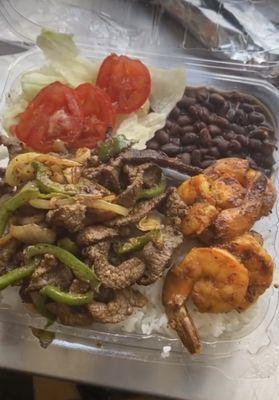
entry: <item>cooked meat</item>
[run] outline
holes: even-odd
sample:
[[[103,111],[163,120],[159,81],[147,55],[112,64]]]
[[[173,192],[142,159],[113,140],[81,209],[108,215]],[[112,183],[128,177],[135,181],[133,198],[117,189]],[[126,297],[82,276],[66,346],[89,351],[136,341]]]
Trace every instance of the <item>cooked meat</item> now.
[[[106,303],[94,301],[87,307],[94,321],[98,322],[107,323],[117,323],[122,321],[126,319],[133,311],[133,307],[142,307],[146,304],[146,300],[143,295],[136,291],[132,289],[125,289],[120,291],[116,291],[114,299]]]
[[[137,257],[133,257],[127,260],[116,266],[112,265],[109,261],[109,255],[110,243],[104,242],[92,247],[87,251],[87,255],[93,263],[94,266],[94,270],[100,281],[104,286],[114,289],[123,289],[129,287],[138,281],[143,274],[145,269],[145,263]]]
[[[185,216],[187,212],[187,206],[178,193],[176,188],[170,188],[168,192],[168,195],[166,203],[166,216],[169,218],[170,222],[174,224],[175,226],[180,227],[181,225],[182,220]]]
[[[162,247],[158,247],[154,242],[150,242],[146,245],[142,251],[142,257],[145,261],[146,265],[146,269],[143,275],[139,280],[138,283],[144,285],[148,285],[154,282],[161,277],[165,269],[170,266],[171,261],[173,253],[183,241],[183,235],[177,230],[170,226],[167,226],[162,233]]]
[[[121,155],[113,162],[116,164],[122,164],[123,162],[133,164],[140,164],[148,162],[153,162],[161,167],[173,169],[186,174],[191,175],[189,176],[195,175],[201,172],[201,168],[191,166],[185,164],[177,158],[170,158],[165,154],[161,152],[154,150],[146,149],[142,150],[130,149],[120,154]]]
[[[128,185],[126,189],[119,195],[117,199],[117,203],[122,205],[128,208],[132,208],[136,203],[139,194],[141,190],[146,188],[150,188],[154,186],[160,182],[162,178],[162,172],[160,168],[155,165],[149,163],[145,163],[145,164],[138,166],[125,165],[123,168],[123,173],[127,174],[128,181]]]
[[[19,140],[13,136],[8,136],[1,134],[0,135],[0,145],[4,145],[8,150],[10,158],[20,153],[22,153],[23,147],[23,146]]]
[[[4,246],[0,247],[0,275],[4,274],[15,267],[17,267],[17,261],[15,256],[17,255],[17,251],[19,247],[20,243],[16,240],[14,239],[10,239]]]
[[[9,193],[13,191],[13,187],[9,186],[5,181],[5,168],[1,168],[0,166],[0,195],[2,196],[4,194]]]
[[[86,206],[79,203],[69,205],[65,205],[53,210],[50,210],[47,214],[47,220],[50,224],[58,227],[62,227],[66,229],[71,232],[77,232],[81,230],[84,226],[85,219],[86,213]]]
[[[87,246],[95,244],[101,241],[111,239],[116,237],[119,235],[117,230],[112,228],[101,225],[96,225],[94,226],[89,226],[80,231],[77,237],[77,242],[82,246]]]
[[[153,198],[149,200],[139,201],[136,205],[131,211],[128,216],[124,217],[120,217],[113,220],[107,222],[106,225],[116,227],[121,227],[126,225],[135,224],[147,214],[154,209],[158,208],[165,198],[166,196],[166,192],[161,195]]]
[[[92,324],[92,318],[88,310],[84,307],[71,307],[66,305],[54,303],[50,303],[47,307],[52,314],[56,315],[58,320],[64,325],[73,326],[87,326]]]
[[[74,279],[70,286],[69,291],[71,293],[81,294],[85,293],[90,290],[90,285],[86,282],[81,281],[77,279]]]
[[[121,189],[120,179],[119,174],[119,168],[109,164],[101,164],[101,165],[95,168],[96,167],[85,167],[82,173],[83,177],[84,177],[90,180],[96,180],[103,186],[109,190],[115,193],[120,193]]]
[[[52,285],[56,286],[62,290],[67,290],[70,286],[73,279],[73,275],[70,269],[63,265],[58,262],[53,255],[49,254],[45,254],[42,258],[40,263],[32,275],[29,283],[28,290],[29,291],[39,290],[46,285]]]
[[[79,182],[80,189],[80,193],[83,194],[91,194],[103,196],[106,196],[111,194],[111,191],[109,190],[105,187],[97,182],[93,181],[91,181],[88,179],[83,179],[82,177],[81,182]]]

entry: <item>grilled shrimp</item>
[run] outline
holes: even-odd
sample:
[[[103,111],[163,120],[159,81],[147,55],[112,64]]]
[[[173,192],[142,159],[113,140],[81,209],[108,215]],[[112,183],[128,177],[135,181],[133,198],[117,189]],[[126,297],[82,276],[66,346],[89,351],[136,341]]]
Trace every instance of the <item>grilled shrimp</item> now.
[[[233,158],[228,158],[219,160],[214,163],[203,172],[205,175],[215,179],[222,176],[227,175],[235,179],[244,187],[248,188],[255,179],[255,175],[259,174],[259,172],[252,169],[249,165],[249,161],[245,159]],[[271,210],[274,204],[276,197],[276,191],[274,186],[270,179],[267,178],[266,186],[262,201],[263,201],[261,212],[259,216],[263,216],[268,214]]]
[[[204,170],[203,174],[198,175],[184,182],[178,189],[179,194],[188,207],[187,212],[181,223],[181,229],[185,236],[191,235],[200,237],[204,242],[211,242],[212,240],[225,241],[250,230],[253,224],[263,215],[267,215],[271,210],[275,200],[275,189],[271,181],[261,173],[250,168],[248,160],[233,158],[229,158],[216,161],[213,165]]]
[[[222,246],[241,261],[248,271],[249,279],[248,288],[244,299],[238,307],[240,311],[245,309],[255,302],[262,293],[271,285],[273,276],[273,270],[274,268],[272,259],[262,247],[262,242],[259,234],[255,235],[254,233],[247,233],[232,240],[228,243]]]
[[[200,341],[199,336],[185,304],[186,300],[190,298],[200,312],[210,312],[215,313],[228,312],[238,307],[242,304],[246,294],[249,281],[248,272],[244,265],[234,256],[224,249],[213,247],[211,248],[194,248],[187,254],[180,264],[176,265],[169,270],[166,277],[163,289],[163,302],[169,322],[170,326],[176,330],[183,343],[191,353],[196,353],[200,351]]]

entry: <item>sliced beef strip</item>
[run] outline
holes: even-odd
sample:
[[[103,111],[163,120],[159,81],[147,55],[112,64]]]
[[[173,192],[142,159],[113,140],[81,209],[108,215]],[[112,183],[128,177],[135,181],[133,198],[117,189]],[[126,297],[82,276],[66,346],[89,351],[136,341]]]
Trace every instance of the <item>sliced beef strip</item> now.
[[[0,167],[0,196],[2,196],[4,194],[11,193],[14,189],[14,188],[8,185],[5,181],[5,175],[6,169]]]
[[[142,307],[146,304],[146,300],[144,296],[139,292],[130,288],[127,289],[115,291],[115,295],[113,299],[106,303],[95,301],[88,305],[88,309],[94,321],[104,323],[118,323],[124,320],[133,313],[135,307]]]
[[[143,189],[151,188],[160,182],[162,178],[162,173],[161,169],[157,166],[153,164],[149,163],[144,164],[139,166],[125,165],[122,170],[126,175],[128,179],[128,185],[124,191],[119,195],[117,199],[117,203],[122,205],[128,208],[132,208],[136,203],[138,196]]]
[[[119,234],[117,230],[113,228],[108,227],[101,225],[92,225],[94,226],[89,226],[80,231],[77,237],[77,241],[79,245],[83,246],[87,246],[95,244],[101,241],[111,239],[117,237]]]
[[[2,275],[16,267],[17,267],[17,260],[18,262],[16,255],[17,255],[17,251],[20,245],[20,242],[14,239],[10,239],[3,247],[0,247],[0,275]]]
[[[120,173],[118,167],[113,165],[107,164],[102,164],[96,168],[92,167],[85,167],[82,173],[82,176],[90,180],[96,181],[104,187],[109,190],[117,194],[121,192]]]
[[[94,270],[100,281],[104,286],[110,288],[115,289],[123,289],[129,287],[138,281],[144,272],[145,270],[145,263],[140,259],[136,257],[132,257],[116,266],[112,264],[109,260],[110,242],[103,242],[91,247],[87,251],[87,257],[93,262]]]
[[[90,285],[86,282],[81,281],[78,279],[74,279],[70,286],[69,291],[71,293],[79,294],[83,294],[90,290]]]
[[[51,225],[64,228],[71,232],[77,232],[84,228],[85,221],[86,217],[86,206],[79,203],[74,203],[76,204],[65,205],[53,210],[50,210],[47,214],[47,220]]]
[[[23,149],[23,145],[22,144],[18,139],[13,136],[8,136],[1,134],[0,135],[0,145],[4,145],[8,150],[10,158],[11,158],[16,155],[22,153]]]
[[[63,290],[68,290],[73,280],[73,275],[70,269],[65,266],[57,261],[53,255],[46,253],[42,258],[38,266],[32,275],[28,286],[27,291],[35,291],[39,290],[46,285],[53,285]]]
[[[116,227],[122,227],[126,225],[130,225],[135,224],[151,211],[159,207],[166,197],[166,192],[161,195],[153,198],[149,200],[139,201],[136,205],[126,217],[122,216],[107,222],[106,223],[107,226]]]
[[[57,318],[63,325],[74,326],[87,326],[91,325],[93,321],[92,317],[86,307],[71,307],[66,305],[54,303],[49,303],[47,306],[48,310],[57,317]]]
[[[167,226],[162,233],[163,236],[162,241],[162,247],[158,248],[158,246],[152,242],[150,242],[142,249],[141,256],[146,264],[146,269],[142,277],[138,282],[139,284],[144,285],[148,285],[154,282],[161,277],[165,269],[170,266],[171,261],[174,251],[182,244],[183,240],[183,235],[177,230],[171,226]]]
[[[106,196],[111,194],[111,191],[109,190],[104,186],[95,181],[91,181],[88,179],[82,179],[80,183],[80,193],[83,194],[91,194],[101,196]]]
[[[181,225],[182,220],[187,213],[187,206],[181,198],[178,193],[176,188],[173,187],[168,189],[168,194],[166,202],[165,211],[164,209],[165,213],[166,216],[173,225],[179,228]]]
[[[173,169],[191,176],[201,173],[202,171],[200,168],[185,164],[177,158],[173,158],[169,157],[164,153],[154,150],[149,149],[139,150],[134,149],[130,149],[120,154],[118,158],[114,160],[114,165],[120,165],[124,163],[133,164],[140,164],[148,162],[151,162],[160,166],[161,167]]]

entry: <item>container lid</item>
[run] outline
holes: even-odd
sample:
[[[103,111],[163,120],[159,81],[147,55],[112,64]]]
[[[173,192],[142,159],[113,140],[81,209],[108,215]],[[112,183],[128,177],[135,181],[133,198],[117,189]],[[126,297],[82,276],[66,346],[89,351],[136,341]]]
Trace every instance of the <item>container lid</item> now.
[[[189,54],[196,55],[202,58],[221,58],[244,62],[250,61],[252,52],[257,52],[258,62],[279,60],[279,17],[279,5],[277,0],[242,0],[241,2],[232,0],[96,0],[2,0],[0,10],[12,29],[24,40],[34,42],[42,27],[47,27],[63,32],[69,32],[74,33],[76,41],[84,45],[97,46],[106,46],[118,48],[128,48],[165,54],[167,48],[171,49],[172,53],[178,53],[185,54],[185,48]],[[266,44],[268,40],[272,49],[272,57],[266,57]],[[257,27],[257,34],[252,31],[253,27]],[[249,18],[245,16],[249,10]],[[252,40],[256,42],[251,45]]]
[[[58,1],[34,0],[3,0],[1,8],[2,14],[15,33],[25,41],[34,42],[42,27],[52,28],[61,32],[73,33],[77,42],[84,45],[97,46],[105,46],[119,48],[128,48],[144,50],[160,51],[162,43],[164,48],[169,47],[174,50],[183,51],[183,47],[185,31],[176,21],[168,17],[161,6],[134,0],[62,0]],[[192,38],[191,47],[198,48],[200,44]],[[162,25],[168,25],[168,29],[162,29]]]

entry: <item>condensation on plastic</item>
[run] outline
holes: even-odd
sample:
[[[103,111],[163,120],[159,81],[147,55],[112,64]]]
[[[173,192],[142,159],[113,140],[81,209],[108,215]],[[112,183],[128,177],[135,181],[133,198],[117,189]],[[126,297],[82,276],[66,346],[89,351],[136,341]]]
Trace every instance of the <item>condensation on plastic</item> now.
[[[272,286],[259,300],[259,308],[254,317],[241,331],[236,332],[232,335],[224,335],[217,339],[209,338],[203,342],[203,350],[200,356],[190,356],[182,347],[179,340],[154,334],[148,336],[139,334],[127,334],[120,331],[111,331],[104,325],[93,326],[89,328],[68,327],[55,323],[51,329],[57,333],[59,337],[70,338],[70,340],[60,340],[59,345],[63,344],[69,348],[78,348],[116,358],[134,359],[148,362],[178,364],[186,366],[206,368],[217,368],[230,378],[265,378],[274,374],[279,361],[279,327],[277,321],[279,312],[278,305],[278,290]],[[185,68],[187,72],[187,81],[189,85],[203,85],[215,87],[221,90],[237,90],[255,95],[260,100],[264,103],[269,110],[277,131],[279,124],[278,110],[279,106],[279,93],[270,83],[257,79],[243,71],[241,76],[233,70],[226,69],[216,64],[213,70],[210,64],[199,62],[195,65],[192,59],[189,63],[185,57],[169,57],[136,52],[129,50],[130,55],[140,58],[148,65],[156,66],[164,68],[179,67]],[[41,317],[35,315],[27,310],[20,300],[14,287],[3,292],[0,307],[0,321],[26,326],[43,327],[44,322]],[[21,74],[31,68],[37,67],[44,63],[43,55],[39,50],[35,49],[27,52],[18,58],[16,62],[10,66],[0,105],[0,114],[3,110],[7,97],[10,93],[19,91],[19,78]],[[265,247],[279,265],[278,246],[279,242],[278,225],[279,201],[277,201],[272,214],[260,221],[256,227],[263,235],[265,240]],[[100,59],[113,50],[107,47],[97,50],[88,46],[80,46],[83,56],[93,59]],[[172,350],[167,358],[161,357],[162,347],[170,344]],[[273,178],[279,192],[279,183],[278,170],[274,171]],[[278,163],[279,155],[277,150],[275,156]]]

